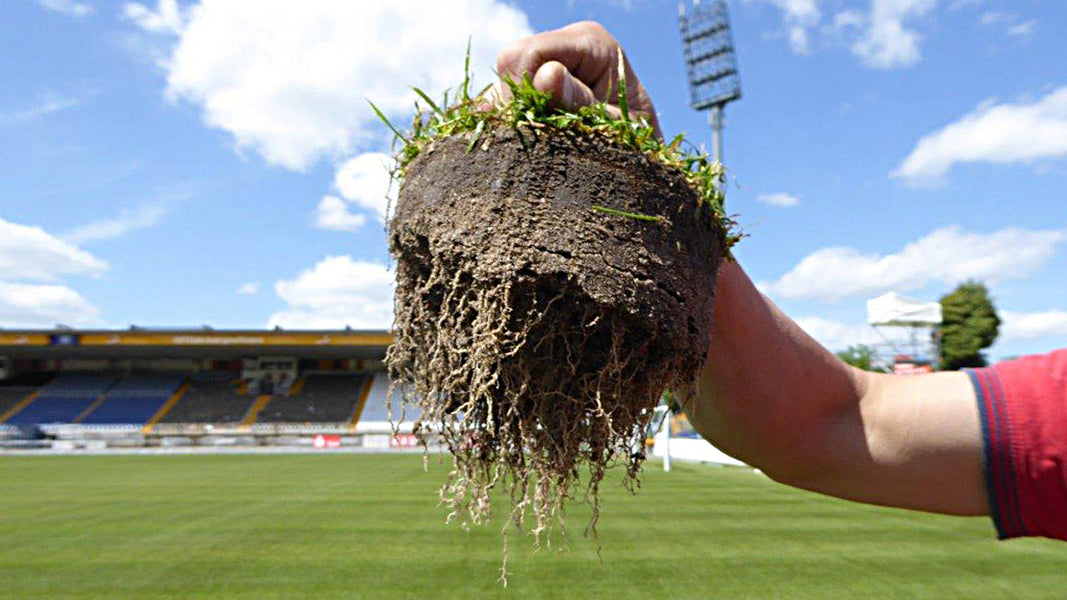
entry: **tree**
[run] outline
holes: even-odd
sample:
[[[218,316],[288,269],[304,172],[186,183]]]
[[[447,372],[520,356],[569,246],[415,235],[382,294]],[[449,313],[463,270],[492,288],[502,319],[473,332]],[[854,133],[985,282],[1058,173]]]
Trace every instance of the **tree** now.
[[[859,345],[849,346],[847,349],[836,353],[837,357],[846,363],[857,368],[869,371],[873,370],[872,362],[875,352],[874,348],[861,344]]]
[[[1001,321],[998,315],[985,285],[976,281],[968,281],[961,284],[952,292],[940,298],[942,309],[942,322],[938,329],[940,337],[940,365],[942,370],[956,370],[967,367],[982,367],[987,364],[985,357],[981,351],[993,344],[997,337]]]

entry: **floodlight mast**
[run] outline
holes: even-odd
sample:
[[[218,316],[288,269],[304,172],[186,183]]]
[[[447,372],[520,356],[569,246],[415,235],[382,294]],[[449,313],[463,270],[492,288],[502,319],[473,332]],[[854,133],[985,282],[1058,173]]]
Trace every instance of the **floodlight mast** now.
[[[694,0],[691,12],[687,10],[687,0],[679,3],[679,24],[690,91],[690,104],[696,111],[709,110],[709,122],[713,136],[713,159],[721,163],[723,158],[724,107],[730,102],[741,98],[740,78],[731,30],[728,10],[725,0],[716,0],[703,4],[698,0]]]

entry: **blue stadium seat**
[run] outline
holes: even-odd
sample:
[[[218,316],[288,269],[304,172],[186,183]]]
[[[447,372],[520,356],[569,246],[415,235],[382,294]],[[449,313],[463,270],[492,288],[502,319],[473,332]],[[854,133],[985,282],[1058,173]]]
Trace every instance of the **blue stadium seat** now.
[[[104,401],[94,410],[80,421],[81,424],[144,424],[156,413],[173,393],[182,385],[184,378],[177,375],[155,374],[133,375],[123,379],[108,390]]]
[[[110,396],[96,409],[81,421],[82,424],[144,424],[161,408],[168,398],[169,394],[165,396],[158,395],[146,397],[128,396],[115,398]]]
[[[102,394],[113,385],[116,379],[114,375],[78,372],[61,374],[43,387],[38,398],[8,420],[7,424],[15,425],[32,424],[69,423],[85,410]]]
[[[387,407],[388,395],[388,377],[383,373],[374,374],[374,380],[360,418],[360,422],[389,422],[389,412]],[[399,411],[394,417],[395,419],[400,417]],[[413,416],[406,415],[409,419]]]
[[[37,399],[6,422],[13,425],[34,424],[71,423],[103,396],[103,401],[79,422],[85,424],[142,424],[147,422],[182,384],[183,378],[176,375],[134,375],[116,382],[117,377],[113,375],[86,373],[64,373],[42,388]]]
[[[64,423],[69,423],[88,407],[95,400],[96,396],[90,397],[40,397],[21,411],[10,418],[5,424],[13,425]]]
[[[108,398],[152,398],[160,396],[169,397],[180,387],[184,380],[182,376],[172,375],[134,375],[124,379],[108,390]]]

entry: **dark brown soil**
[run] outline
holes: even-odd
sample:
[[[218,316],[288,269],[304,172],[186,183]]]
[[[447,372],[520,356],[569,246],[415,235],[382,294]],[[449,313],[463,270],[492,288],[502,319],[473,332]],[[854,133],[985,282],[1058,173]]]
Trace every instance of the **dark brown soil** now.
[[[455,457],[455,469],[441,496],[456,515],[478,522],[488,515],[490,487],[512,493],[512,517],[518,525],[529,510],[536,518],[537,537],[562,520],[565,499],[574,494],[580,466],[588,465],[586,497],[596,508],[596,491],[606,466],[623,463],[634,478],[644,456],[644,431],[665,387],[685,394],[702,366],[710,341],[715,274],[723,249],[723,230],[681,175],[632,150],[558,131],[502,128],[485,134],[479,147],[468,153],[466,135],[438,141],[408,166],[390,227],[390,248],[397,261],[395,344],[387,355],[388,366],[408,411],[418,411],[423,435],[440,435]],[[594,206],[660,218],[653,221],[603,212]]]

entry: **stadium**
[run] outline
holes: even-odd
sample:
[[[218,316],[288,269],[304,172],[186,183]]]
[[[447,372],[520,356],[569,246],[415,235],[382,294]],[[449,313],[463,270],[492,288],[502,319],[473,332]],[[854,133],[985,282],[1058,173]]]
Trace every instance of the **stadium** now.
[[[1067,46],[1055,25],[1067,22],[1067,3],[1004,0],[24,0],[4,3],[0,47],[0,599],[725,599],[1067,598],[1067,553],[1063,542],[1039,537],[998,540],[1004,509],[1020,508],[1003,462],[1015,460],[999,419],[1006,404],[995,392],[970,404],[988,430],[969,430],[973,444],[999,445],[998,478],[990,454],[961,448],[930,395],[905,432],[935,429],[935,443],[905,456],[874,457],[875,426],[837,446],[791,418],[829,386],[826,366],[885,372],[881,382],[1044,353],[1067,346],[1067,84],[1057,57]],[[656,323],[691,309],[699,317],[663,336],[712,328],[711,302],[723,288],[751,292],[714,309],[715,323],[732,323],[733,346],[702,337],[693,352],[729,347],[747,360],[688,360],[700,380],[735,386],[717,408],[738,413],[708,436],[773,432],[732,457],[702,438],[656,377],[677,365],[631,362],[654,338],[602,304],[571,303],[598,285],[616,292],[617,306],[646,309]],[[452,437],[440,420],[416,430],[411,413],[395,414],[390,372],[433,389],[416,400],[465,422],[475,409],[489,407],[467,432],[499,434],[492,403],[544,384],[540,407],[512,420],[514,437]],[[441,163],[422,179],[426,205],[408,212],[440,219],[432,239],[412,228],[406,257],[393,228],[403,214],[398,185],[417,158],[434,155]],[[737,284],[700,267],[683,277],[676,261],[713,236],[673,239],[677,224],[715,220]],[[598,383],[626,378],[645,394],[613,392],[615,402],[648,400],[621,429],[625,444],[586,435],[597,423],[615,435]],[[989,517],[952,517],[913,501],[937,495],[930,487],[1007,499]],[[658,206],[674,179],[612,178],[648,164],[684,169],[677,191],[699,192],[697,219]],[[904,490],[886,503],[787,476],[798,472],[867,483],[876,492]],[[531,167],[542,133],[597,142],[546,162],[539,175]],[[568,423],[545,397],[581,405],[578,392],[595,395],[598,412],[571,411]],[[558,494],[560,479],[575,485],[557,513],[536,513],[538,496]],[[462,253],[484,242],[505,253],[524,246],[538,261]],[[497,368],[524,348],[535,366],[516,375]],[[921,485],[893,485],[897,458],[922,476]],[[954,486],[961,461],[988,477],[972,486]],[[799,469],[785,475],[764,459],[794,452]],[[627,169],[607,160],[604,149],[638,150]],[[511,467],[542,461],[554,468],[502,471],[500,456],[510,451]],[[862,468],[840,471],[814,458],[845,456]],[[559,325],[559,330],[511,327],[512,316]],[[527,446],[530,431],[574,444]],[[485,487],[453,485],[464,464]],[[508,87],[502,62],[531,76]],[[477,524],[458,509],[466,497],[487,522]],[[855,411],[819,411],[864,428]],[[625,304],[655,292],[665,303]],[[538,68],[521,64],[547,44]],[[498,160],[488,152],[511,147],[512,158]]]
[[[393,435],[386,405],[387,380],[381,364],[392,335],[385,331],[218,331],[204,329],[185,331],[5,331],[0,334],[0,356],[4,357],[0,375],[0,425],[9,447],[87,448],[278,445],[295,446],[324,445],[368,448],[410,443],[410,435]]]

